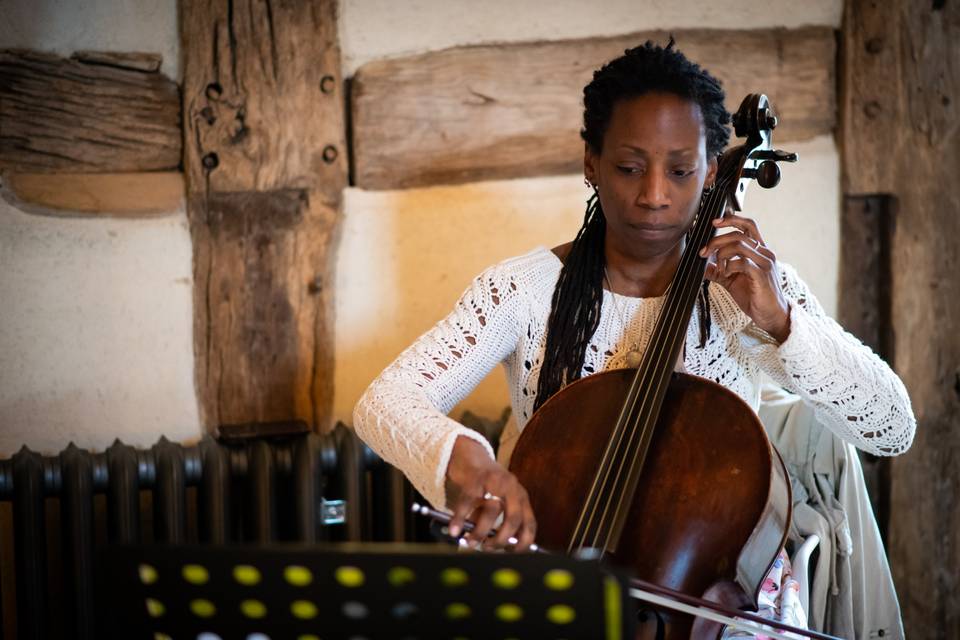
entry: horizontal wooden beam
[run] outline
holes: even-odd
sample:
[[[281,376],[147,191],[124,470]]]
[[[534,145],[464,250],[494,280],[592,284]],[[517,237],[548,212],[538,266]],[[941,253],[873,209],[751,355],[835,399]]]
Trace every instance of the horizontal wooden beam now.
[[[101,56],[95,64],[32,51],[2,50],[0,55],[0,169],[24,172],[62,172],[85,173],[161,171],[178,169],[181,161],[180,99],[177,83],[159,73],[119,67],[131,64],[129,56],[116,57],[111,65]]]
[[[353,79],[351,100],[355,184],[366,189],[384,189],[581,171],[584,145],[579,137],[582,118],[582,90],[593,70],[630,47],[649,39],[666,43],[670,36],[663,32],[646,32],[627,36],[557,42],[461,47],[414,56],[373,62],[360,68]],[[797,141],[832,132],[835,125],[835,36],[829,27],[740,31],[687,30],[674,33],[678,47],[721,79],[728,96],[728,109],[734,111],[746,93],[767,93],[782,119],[776,140]]]
[[[162,55],[146,52],[118,52],[81,50],[74,53],[70,58],[82,63],[103,65],[145,72],[158,72],[162,64]]]
[[[11,173],[7,172],[0,181],[0,192],[3,198],[18,208],[29,212],[61,216],[104,216],[136,218],[169,214],[181,209],[185,203],[184,176],[178,172],[158,172],[103,174],[77,174]]]

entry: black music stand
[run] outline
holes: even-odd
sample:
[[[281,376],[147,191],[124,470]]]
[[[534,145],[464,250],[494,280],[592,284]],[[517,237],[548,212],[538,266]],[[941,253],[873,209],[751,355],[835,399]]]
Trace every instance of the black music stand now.
[[[160,640],[293,640],[441,638],[463,639],[633,638],[635,607],[630,603],[626,578],[594,562],[577,560],[561,555],[460,552],[438,545],[327,544],[311,546],[296,545],[248,546],[114,546],[103,552],[99,604],[101,632],[109,637]]]

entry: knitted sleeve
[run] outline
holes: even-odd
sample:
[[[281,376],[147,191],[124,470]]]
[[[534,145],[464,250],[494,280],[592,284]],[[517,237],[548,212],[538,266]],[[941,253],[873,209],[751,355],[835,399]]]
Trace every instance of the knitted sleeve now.
[[[519,289],[514,264],[508,261],[488,269],[475,278],[456,304],[452,312],[413,343],[373,381],[356,405],[353,413],[354,427],[358,435],[385,460],[400,469],[431,504],[440,509],[446,508],[445,475],[454,443],[458,436],[469,437],[484,446],[492,458],[492,448],[482,435],[448,418],[446,414],[482,380],[492,368],[505,359],[516,347],[524,301]]]
[[[789,337],[779,346],[771,339],[754,341],[748,346],[764,371],[785,388],[799,395],[814,408],[818,419],[842,439],[867,452],[882,456],[893,456],[905,452],[913,441],[916,424],[909,397],[901,380],[881,358],[826,314],[812,293],[790,265],[778,263],[783,293],[791,304]],[[752,324],[744,331],[748,342],[750,332],[763,333]]]

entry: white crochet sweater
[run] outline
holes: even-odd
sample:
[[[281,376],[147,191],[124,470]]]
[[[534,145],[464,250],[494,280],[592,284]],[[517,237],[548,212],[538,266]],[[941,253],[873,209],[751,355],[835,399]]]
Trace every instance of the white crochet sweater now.
[[[493,265],[475,278],[449,315],[420,337],[375,379],[354,408],[354,427],[361,438],[387,461],[402,470],[423,496],[439,509],[445,506],[445,474],[456,437],[467,436],[494,453],[483,436],[445,416],[500,362],[505,366],[517,428],[522,430],[532,413],[545,342],[545,331],[554,289],[562,264],[552,251],[540,247],[530,253]],[[709,286],[711,325],[705,348],[701,348],[698,314],[694,313],[687,333],[684,363],[687,372],[711,379],[735,392],[757,410],[762,372],[815,407],[818,419],[839,437],[872,454],[893,456],[906,450],[912,442],[916,422],[903,383],[882,360],[829,317],[791,266],[778,262],[782,289],[791,306],[789,338],[781,345],[753,324],[721,285]],[[625,355],[634,345],[645,348],[664,298],[632,298],[605,291],[599,326],[587,350],[582,375],[626,366]]]

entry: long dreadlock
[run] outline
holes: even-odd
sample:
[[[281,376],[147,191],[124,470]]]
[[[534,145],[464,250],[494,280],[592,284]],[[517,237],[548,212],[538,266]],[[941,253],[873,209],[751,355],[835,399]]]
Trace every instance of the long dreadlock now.
[[[716,79],[673,47],[672,37],[665,48],[649,42],[627,51],[595,72],[592,80],[584,89],[584,127],[581,131],[582,140],[598,155],[602,150],[603,139],[616,102],[654,92],[670,93],[698,103],[704,120],[708,156],[716,156],[728,143],[730,117],[724,106],[724,92]],[[565,385],[580,378],[588,345],[599,324],[603,297],[606,222],[598,195],[595,190],[588,201],[583,224],[576,236],[562,268],[553,295],[547,327],[544,360],[541,367],[535,404],[535,410]],[[706,280],[699,295],[700,347],[704,348],[710,327],[709,299]]]

